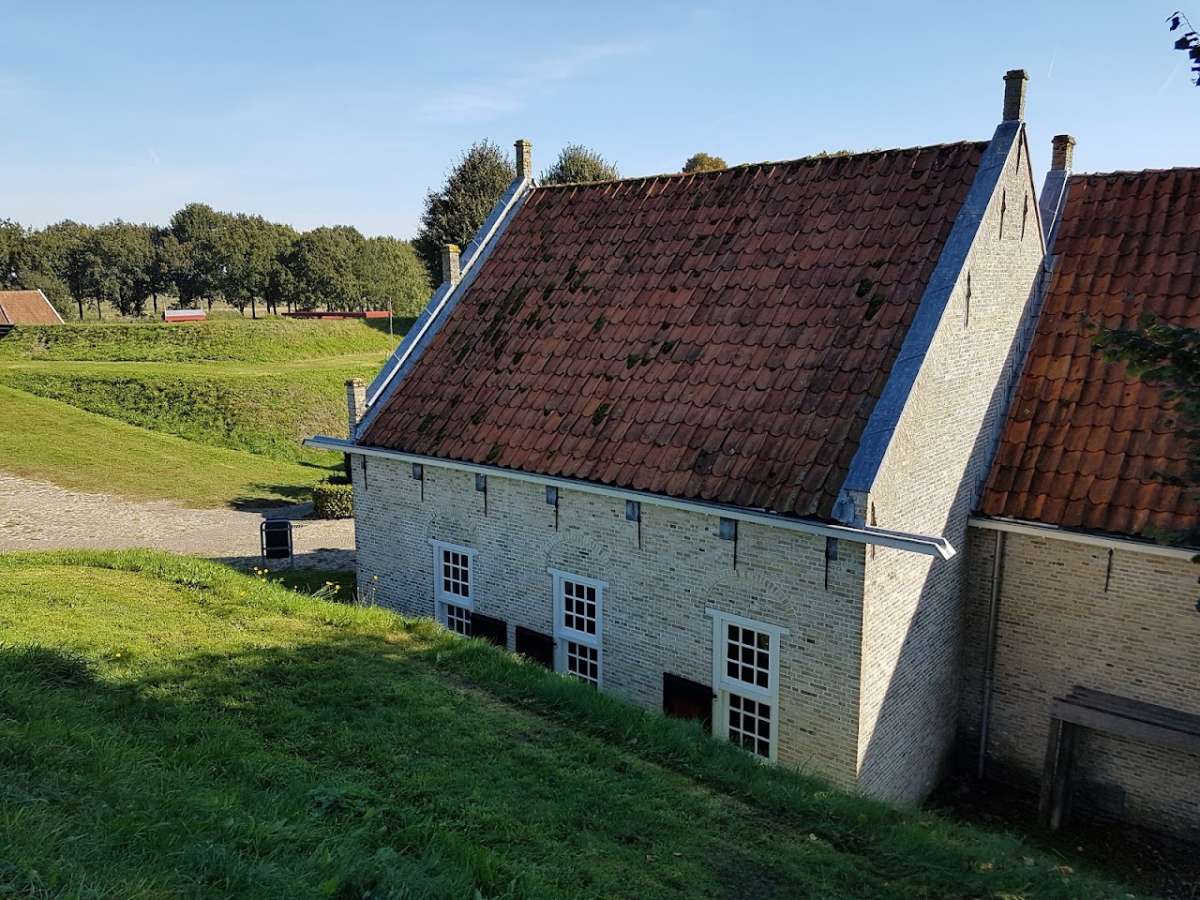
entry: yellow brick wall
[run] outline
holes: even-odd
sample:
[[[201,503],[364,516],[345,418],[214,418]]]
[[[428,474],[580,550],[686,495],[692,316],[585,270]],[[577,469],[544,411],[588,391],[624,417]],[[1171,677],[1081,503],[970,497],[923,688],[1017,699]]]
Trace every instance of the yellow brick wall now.
[[[1007,534],[1003,558],[989,749],[992,758],[1033,778],[1041,777],[1052,699],[1079,685],[1200,715],[1200,566],[1189,561],[1164,558],[1128,550],[1114,550],[1107,588],[1108,549],[1051,538]],[[1077,770],[1082,779],[1125,789],[1126,818],[1151,826],[1200,835],[1200,755],[1087,732],[1075,749]],[[978,747],[984,654],[996,533],[972,527],[969,539],[968,599],[960,734],[965,747],[973,751]]]
[[[865,504],[867,521],[884,528],[945,536],[960,553],[950,562],[882,548],[868,550],[866,559],[859,738],[859,784],[872,794],[903,802],[920,802],[939,780],[954,742],[958,694],[965,532],[975,493],[987,471],[1006,401],[1006,386],[1020,359],[1013,343],[1041,266],[1042,249],[1027,153],[1019,140],[1010,152],[994,194]]]
[[[493,475],[488,478],[487,511],[472,474],[426,465],[423,493],[408,464],[377,458],[356,459],[353,468],[360,586],[377,585],[377,601],[410,615],[433,616],[433,539],[468,546],[477,551],[474,589],[477,612],[506,620],[512,647],[514,626],[521,625],[548,634],[553,632],[552,568],[603,581],[603,689],[653,709],[661,709],[664,671],[712,685],[712,620],[705,611],[712,608],[788,629],[780,644],[779,761],[818,773],[846,787],[854,783],[863,545],[841,542],[826,588],[825,538],[767,526],[739,522],[736,570],[732,543],[718,538],[718,517],[643,504],[640,548],[637,524],[626,520],[623,500],[560,489],[558,527],[542,486]]]

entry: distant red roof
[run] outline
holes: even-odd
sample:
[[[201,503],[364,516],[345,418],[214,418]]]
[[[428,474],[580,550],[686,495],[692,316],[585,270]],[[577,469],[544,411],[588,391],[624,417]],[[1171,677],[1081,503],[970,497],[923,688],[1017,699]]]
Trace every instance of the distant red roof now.
[[[47,325],[62,324],[63,319],[39,290],[13,290],[0,292],[0,325]]]
[[[1178,325],[1200,328],[1200,168],[1070,177],[1064,210],[1052,253],[1059,257],[1036,333],[982,501],[982,513],[1067,527],[1145,537],[1192,532],[1200,525],[1196,504],[1182,484],[1188,473],[1189,442],[1181,437],[1176,416],[1161,390],[1128,375],[1124,364],[1109,364],[1091,347],[1097,327],[1132,327],[1147,312]]]
[[[461,301],[359,440],[366,445],[789,514],[829,517],[859,440],[979,165],[985,143],[958,144],[749,166],[724,171],[533,189]]]

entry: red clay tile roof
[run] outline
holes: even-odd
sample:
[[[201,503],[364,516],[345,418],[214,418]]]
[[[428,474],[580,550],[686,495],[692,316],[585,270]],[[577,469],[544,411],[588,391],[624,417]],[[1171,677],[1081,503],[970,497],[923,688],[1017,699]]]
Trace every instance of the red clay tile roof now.
[[[363,444],[694,499],[806,516],[829,517],[864,428],[973,178],[986,143],[958,144],[749,166],[716,172],[533,189],[456,309],[363,434]]]
[[[36,290],[11,290],[9,291],[0,291],[0,324],[9,325],[45,325],[60,324],[62,319],[41,293]]]
[[[1124,363],[1108,364],[1091,346],[1097,327],[1134,326],[1145,312],[1191,328],[1200,327],[1200,168],[1070,177],[1066,204],[1052,251],[1059,259],[981,504],[982,513],[1066,527],[1150,538],[1194,531],[1199,523],[1196,503],[1178,481],[1188,473],[1189,442],[1179,436],[1174,412],[1160,390],[1127,375]]]

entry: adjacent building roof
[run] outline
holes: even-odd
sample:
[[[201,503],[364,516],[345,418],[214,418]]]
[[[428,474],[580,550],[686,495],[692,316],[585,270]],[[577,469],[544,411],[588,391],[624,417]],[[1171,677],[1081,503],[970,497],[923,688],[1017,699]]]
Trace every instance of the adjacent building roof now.
[[[63,319],[40,290],[10,290],[0,292],[0,325],[42,325],[63,324]]]
[[[980,162],[986,143],[957,144],[748,166],[708,173],[534,188],[443,325],[359,437],[360,444],[788,514],[828,518],[870,415]]]
[[[1176,325],[1200,328],[1200,168],[1072,176],[1052,253],[1057,259],[1052,281],[981,504],[983,513],[1059,526],[1150,538],[1194,532],[1200,523],[1194,498],[1185,485],[1191,448],[1161,390],[1128,375],[1124,363],[1107,363],[1092,347],[1097,328],[1134,327],[1147,312]]]

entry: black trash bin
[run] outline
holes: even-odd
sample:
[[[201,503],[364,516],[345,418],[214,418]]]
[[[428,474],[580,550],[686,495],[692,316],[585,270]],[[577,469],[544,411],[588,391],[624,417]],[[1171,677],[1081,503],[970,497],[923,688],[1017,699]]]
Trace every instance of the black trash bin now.
[[[282,519],[269,519],[263,521],[260,526],[261,538],[261,552],[264,560],[293,559],[292,524],[290,520]]]

